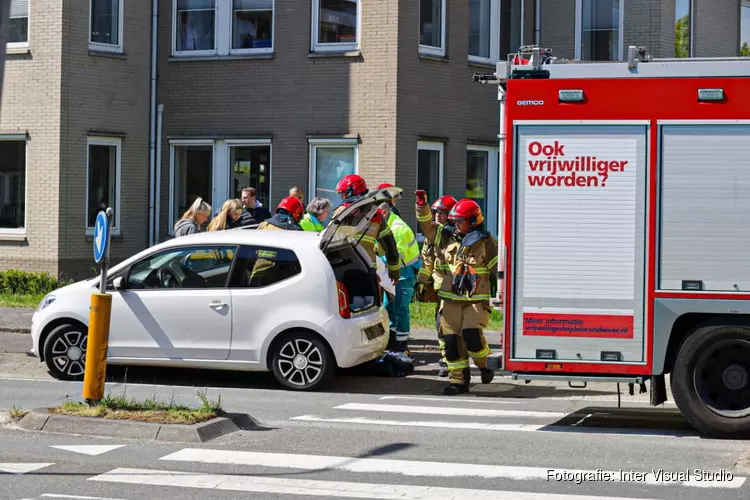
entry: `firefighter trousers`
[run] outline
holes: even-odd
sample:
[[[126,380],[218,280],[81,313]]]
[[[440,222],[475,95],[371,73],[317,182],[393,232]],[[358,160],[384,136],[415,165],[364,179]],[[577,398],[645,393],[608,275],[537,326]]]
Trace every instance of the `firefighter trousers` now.
[[[438,339],[438,343],[441,355],[441,359],[445,364],[446,360],[445,347],[445,343],[440,322],[441,312],[441,304],[439,300],[436,304],[435,311],[435,326],[437,334]]]
[[[440,313],[440,324],[445,346],[445,353],[450,383],[454,385],[468,385],[470,381],[469,356],[474,362],[475,366],[481,369],[486,368],[490,350],[482,331],[488,326],[490,318],[490,305],[484,302],[467,302],[443,300]]]

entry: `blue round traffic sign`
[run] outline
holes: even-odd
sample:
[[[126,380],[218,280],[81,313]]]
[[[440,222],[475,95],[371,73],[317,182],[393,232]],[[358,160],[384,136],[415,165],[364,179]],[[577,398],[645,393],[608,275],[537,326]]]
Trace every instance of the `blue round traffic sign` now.
[[[106,254],[109,241],[109,220],[106,213],[104,211],[100,211],[96,218],[93,235],[94,257],[96,263],[101,263]]]

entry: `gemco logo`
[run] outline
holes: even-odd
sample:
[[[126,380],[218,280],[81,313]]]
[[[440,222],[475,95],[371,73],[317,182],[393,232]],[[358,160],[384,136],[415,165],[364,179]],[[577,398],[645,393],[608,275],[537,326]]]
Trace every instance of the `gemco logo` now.
[[[519,100],[518,102],[517,100],[517,105],[522,106],[543,106],[545,101],[541,100]]]

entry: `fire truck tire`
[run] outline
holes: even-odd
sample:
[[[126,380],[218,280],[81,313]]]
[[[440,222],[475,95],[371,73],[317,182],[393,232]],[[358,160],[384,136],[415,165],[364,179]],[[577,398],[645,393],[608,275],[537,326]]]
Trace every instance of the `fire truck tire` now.
[[[735,439],[750,437],[750,327],[739,325],[700,326],[686,338],[679,349],[671,376],[671,389],[675,403],[688,422],[700,432],[714,437]]]

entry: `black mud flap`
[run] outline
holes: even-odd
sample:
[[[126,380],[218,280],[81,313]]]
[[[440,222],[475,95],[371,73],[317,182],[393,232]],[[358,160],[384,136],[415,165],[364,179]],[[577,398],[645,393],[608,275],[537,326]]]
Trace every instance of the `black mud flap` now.
[[[662,404],[667,401],[667,398],[665,382],[665,378],[664,373],[660,375],[653,375],[651,378],[651,383],[650,404],[653,406],[657,406]]]

